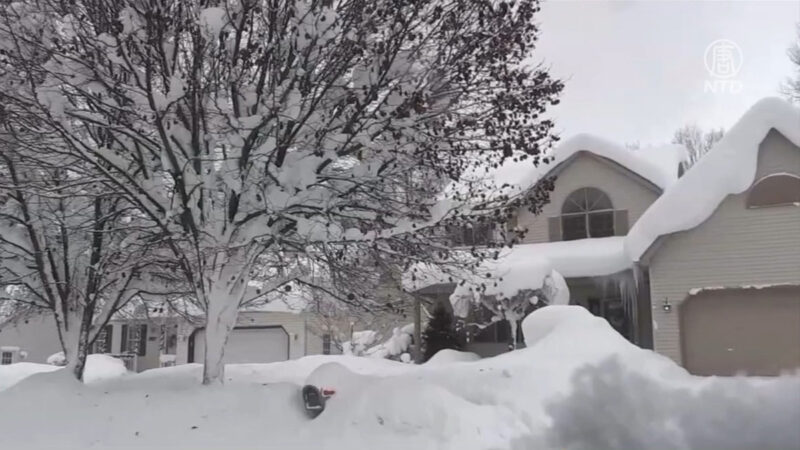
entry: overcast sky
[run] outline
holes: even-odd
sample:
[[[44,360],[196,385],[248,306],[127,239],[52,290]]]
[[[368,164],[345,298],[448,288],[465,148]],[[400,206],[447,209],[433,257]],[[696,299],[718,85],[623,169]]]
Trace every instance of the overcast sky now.
[[[561,104],[551,112],[563,137],[582,132],[594,133],[621,142],[640,141],[643,145],[669,142],[674,130],[683,124],[693,122],[705,127],[730,127],[747,108],[760,98],[778,95],[781,82],[792,73],[793,68],[786,53],[791,43],[797,40],[796,26],[800,19],[800,1],[700,1],[628,1],[546,0],[538,17],[542,32],[536,58],[551,67],[551,73],[566,80]],[[740,70],[714,92],[705,86],[718,80],[706,68],[706,49],[717,39],[729,39],[739,47],[742,59],[737,59],[734,48],[733,65],[740,64]]]

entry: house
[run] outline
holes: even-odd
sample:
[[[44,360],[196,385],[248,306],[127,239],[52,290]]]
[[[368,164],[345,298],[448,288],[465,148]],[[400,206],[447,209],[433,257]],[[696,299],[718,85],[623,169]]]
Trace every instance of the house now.
[[[641,276],[625,251],[624,240],[628,230],[666,189],[678,180],[681,163],[685,156],[685,148],[673,145],[656,148],[632,150],[592,135],[579,135],[567,140],[553,151],[548,162],[535,167],[529,163],[517,162],[504,165],[493,176],[504,182],[515,185],[522,193],[544,178],[557,178],[548,201],[536,215],[522,207],[512,219],[510,226],[527,230],[524,239],[505,254],[503,260],[516,270],[531,271],[521,276],[530,277],[537,267],[525,267],[525,263],[535,259],[535,266],[548,267],[563,276],[569,290],[570,302],[585,307],[595,314],[606,318],[619,332],[632,341],[645,347],[651,347],[650,313],[646,295],[638,294],[647,284],[636,282]],[[507,350],[511,339],[510,328],[506,321],[497,321],[467,336],[467,349],[487,357]],[[416,293],[439,299],[449,298],[454,288],[453,283],[432,283],[420,288]],[[471,319],[487,322],[492,317],[487,311],[477,310]],[[522,345],[521,335],[516,339]]]
[[[508,251],[510,274],[528,258],[564,276],[571,301],[608,320],[622,335],[644,348],[652,348],[682,364],[692,373],[726,375],[742,371],[754,374],[771,375],[800,366],[800,110],[778,99],[766,99],[756,104],[695,167],[682,174],[679,147],[630,150],[585,134],[569,140],[554,150],[551,162],[523,170],[518,162],[503,166],[493,176],[527,189],[544,177],[557,177],[549,202],[535,215],[520,209],[512,224],[529,230],[522,244]],[[498,322],[479,331],[468,344],[469,349],[485,355],[506,351],[510,337],[506,323]],[[455,286],[432,277],[426,286],[413,286],[417,293],[438,298],[449,298]],[[531,276],[532,289],[541,287],[541,277]]]
[[[104,327],[93,345],[92,353],[110,354],[123,360],[129,370],[140,372],[148,369],[203,361],[204,350],[204,329],[201,316],[178,316],[164,313],[156,307],[143,315],[143,311],[127,317],[115,317]],[[307,355],[336,353],[329,335],[317,332],[310,322],[309,314],[281,308],[275,310],[258,310],[242,311],[239,315],[236,326],[230,335],[225,354],[225,363],[264,363],[296,359]],[[3,355],[3,365],[21,361],[45,363],[49,356],[62,350],[50,315],[39,315],[20,320],[0,324],[0,349]]]
[[[800,109],[777,99],[765,99],[751,108],[714,148],[653,204],[630,231],[625,243],[630,256],[649,276],[654,324],[653,339],[655,350],[682,364],[693,374],[731,375],[740,371],[758,375],[774,375],[784,370],[800,367]]]

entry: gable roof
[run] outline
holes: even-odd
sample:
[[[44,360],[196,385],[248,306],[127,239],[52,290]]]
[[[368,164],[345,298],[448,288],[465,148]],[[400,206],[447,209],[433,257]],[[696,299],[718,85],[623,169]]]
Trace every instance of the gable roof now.
[[[760,101],[750,108],[731,129],[727,131],[720,141],[676,183],[671,186],[650,206],[629,231],[625,242],[626,252],[633,261],[638,261],[659,237],[698,226],[710,217],[722,201],[729,195],[743,193],[753,184],[756,173],[759,147],[771,129],[775,129],[795,145],[800,146],[800,109],[780,99],[768,98]]]
[[[487,176],[494,180],[499,185],[511,185],[505,193],[512,194],[527,191],[543,178],[554,175],[565,169],[579,154],[586,153],[613,162],[662,190],[670,186],[677,180],[680,163],[686,159],[686,149],[681,145],[672,144],[663,146],[637,149],[630,149],[600,137],[588,134],[578,134],[566,140],[545,156],[549,160],[534,167],[531,157],[521,161],[508,161],[498,168],[488,172]]]

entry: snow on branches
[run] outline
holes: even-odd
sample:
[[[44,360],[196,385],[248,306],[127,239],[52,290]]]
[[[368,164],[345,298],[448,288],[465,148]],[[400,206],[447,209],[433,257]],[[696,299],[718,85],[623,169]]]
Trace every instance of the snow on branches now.
[[[439,195],[444,184],[480,167],[497,165],[507,157],[534,158],[550,143],[552,123],[541,117],[548,105],[555,104],[562,85],[540,67],[526,64],[538,36],[533,16],[540,9],[536,0],[509,2],[373,0],[233,0],[222,2],[191,0],[78,0],[71,2],[37,0],[3,6],[0,18],[0,97],[13,126],[56,134],[70,154],[94,167],[148,219],[154,221],[208,319],[205,383],[221,380],[223,348],[256,266],[275,267],[267,284],[275,289],[303,277],[301,272],[280,269],[287,258],[329,268],[354,267],[365,257],[399,266],[447,251],[437,228],[474,212],[475,189],[460,190],[448,199]],[[503,215],[491,216],[489,220],[502,223]],[[485,204],[479,214],[493,213]]]

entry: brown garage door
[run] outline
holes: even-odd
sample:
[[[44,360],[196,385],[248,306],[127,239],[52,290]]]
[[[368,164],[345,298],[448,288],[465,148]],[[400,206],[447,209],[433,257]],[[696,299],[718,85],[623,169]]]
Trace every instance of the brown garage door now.
[[[704,291],[687,299],[681,306],[681,340],[684,366],[692,373],[700,375],[732,375],[742,372],[753,375],[776,375],[782,370],[800,368],[800,287],[783,286],[760,289],[729,289]]]

